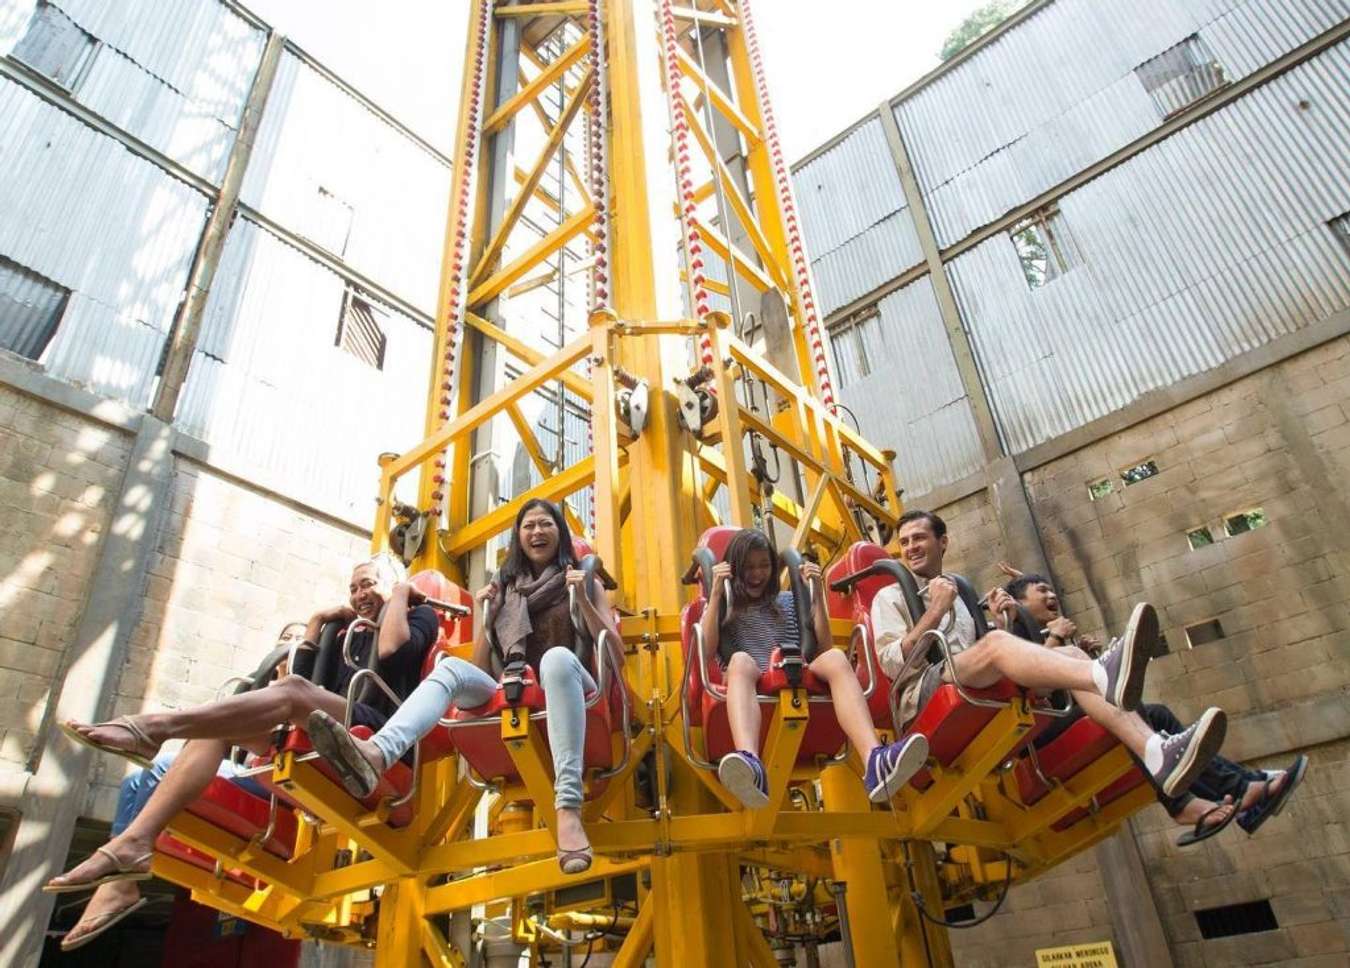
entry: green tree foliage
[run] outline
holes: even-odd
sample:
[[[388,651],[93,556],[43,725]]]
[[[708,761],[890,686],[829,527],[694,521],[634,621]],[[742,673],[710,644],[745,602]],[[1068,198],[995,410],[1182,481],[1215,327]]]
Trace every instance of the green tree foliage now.
[[[992,0],[974,11],[948,34],[939,54],[940,60],[946,61],[988,32],[994,29],[1015,12],[1027,4],[1031,0]]]

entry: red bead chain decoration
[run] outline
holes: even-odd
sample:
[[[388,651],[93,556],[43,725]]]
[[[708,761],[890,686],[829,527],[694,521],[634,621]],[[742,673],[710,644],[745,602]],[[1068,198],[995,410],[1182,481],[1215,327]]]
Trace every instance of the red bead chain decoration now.
[[[804,244],[802,240],[791,183],[778,137],[751,9],[751,0],[741,0],[739,7],[740,19],[760,107],[766,145],[768,149],[781,209],[783,213],[787,241],[793,265],[797,293],[808,339],[812,353],[822,400],[832,410],[835,402]]]
[[[687,271],[695,317],[701,322],[710,311],[701,234],[693,221],[697,208],[695,199],[689,139],[691,130],[679,93],[680,73],[678,62],[678,35],[675,18],[670,0],[660,0],[660,13],[666,75],[666,91],[671,121],[676,164],[677,190],[681,227],[685,242]],[[699,335],[701,364],[711,366],[714,360],[711,340],[706,333]]]

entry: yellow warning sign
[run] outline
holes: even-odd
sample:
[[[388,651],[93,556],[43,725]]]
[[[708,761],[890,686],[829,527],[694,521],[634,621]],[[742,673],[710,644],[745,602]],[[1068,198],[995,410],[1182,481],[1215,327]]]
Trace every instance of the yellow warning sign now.
[[[1111,942],[1106,941],[1036,950],[1037,968],[1118,968]]]

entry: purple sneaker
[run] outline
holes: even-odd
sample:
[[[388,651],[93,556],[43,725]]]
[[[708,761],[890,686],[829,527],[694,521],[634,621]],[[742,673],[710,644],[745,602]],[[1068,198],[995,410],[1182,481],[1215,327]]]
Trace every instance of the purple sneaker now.
[[[767,775],[761,760],[753,753],[746,751],[736,751],[723,756],[718,767],[718,776],[721,783],[748,808],[757,809],[767,805],[769,801]]]
[[[929,751],[927,737],[920,733],[916,733],[896,742],[875,748],[869,756],[864,779],[870,802],[878,804],[889,802],[910,778],[923,767],[927,759]]]

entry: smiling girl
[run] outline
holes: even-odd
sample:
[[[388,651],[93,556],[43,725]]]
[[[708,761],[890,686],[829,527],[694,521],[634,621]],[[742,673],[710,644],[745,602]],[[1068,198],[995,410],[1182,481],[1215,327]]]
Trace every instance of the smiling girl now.
[[[760,675],[767,671],[775,647],[799,647],[801,638],[793,592],[779,590],[779,558],[764,534],[747,528],[732,538],[723,561],[714,566],[711,596],[701,620],[706,656],[719,656],[724,665],[729,723],[736,749],[722,758],[718,770],[719,780],[749,808],[759,808],[769,803],[767,775],[759,756],[761,713],[755,689]],[[839,724],[866,764],[865,784],[872,803],[886,803],[925,762],[928,752],[925,736],[916,734],[884,747],[876,734],[858,678],[844,651],[826,646],[814,658],[807,656],[809,670],[828,683]],[[814,588],[810,612],[817,642],[826,645],[832,641],[820,566],[806,561],[801,567],[801,578]],[[731,585],[731,613],[724,623],[719,618],[727,582]]]

